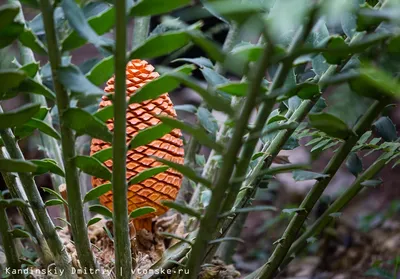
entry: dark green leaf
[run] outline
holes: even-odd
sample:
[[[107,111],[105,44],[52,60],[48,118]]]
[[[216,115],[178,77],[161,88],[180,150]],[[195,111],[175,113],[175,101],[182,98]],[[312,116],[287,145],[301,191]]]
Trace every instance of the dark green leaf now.
[[[146,170],[139,173],[129,180],[128,184],[129,186],[135,184],[137,184],[147,179],[152,177],[169,169],[169,167],[165,166],[162,166],[158,167],[154,167]]]
[[[100,162],[104,162],[110,159],[112,159],[113,154],[112,153],[112,147],[110,147],[101,150],[93,154],[92,157],[93,157],[100,161]]]
[[[361,145],[367,142],[367,140],[371,137],[372,133],[372,131],[368,131],[366,132],[362,135],[357,143],[359,145]]]
[[[147,83],[133,94],[130,98],[129,103],[140,103],[147,100],[151,99],[155,99],[166,92],[171,91],[175,89],[179,86],[179,82],[174,78],[170,76],[176,73],[180,73],[184,75],[188,75],[194,70],[194,66],[190,65],[184,65],[177,68],[171,72],[166,73],[155,79]]]
[[[220,74],[216,71],[210,68],[205,67],[200,69],[204,77],[208,84],[212,87],[216,87],[219,85],[221,85],[229,83],[230,81],[222,75]]]
[[[318,113],[316,114],[310,114],[309,117],[310,122],[313,127],[318,129],[333,137],[344,139],[345,139],[351,134],[351,130],[350,130],[345,122],[333,115],[326,113]]]
[[[93,98],[97,98],[103,96],[105,92],[90,82],[80,70],[76,66],[70,65],[64,67],[60,67],[57,72],[59,80],[64,86],[72,91],[81,93],[85,96]]]
[[[195,161],[197,165],[204,167],[206,163],[206,161],[204,155],[195,154]]]
[[[357,26],[356,31],[360,32],[364,31],[371,32],[375,30],[381,23],[385,21],[389,21],[391,18],[390,14],[390,10],[386,9],[381,9],[377,10],[372,7],[367,3],[363,5],[358,14],[356,24],[357,22]]]
[[[183,214],[187,214],[187,215],[195,217],[198,219],[202,218],[201,217],[201,213],[185,204],[171,201],[161,201],[161,202],[163,205],[173,209]]]
[[[19,84],[20,85],[13,90],[13,91],[19,93],[19,92],[24,93],[31,93],[41,95],[51,100],[55,100],[55,93],[42,84],[31,78],[27,78]]]
[[[87,23],[90,27],[97,35],[101,35],[109,31],[113,26],[115,22],[115,8],[109,8],[108,10],[102,11],[94,16],[88,19]],[[73,30],[62,42],[62,51],[68,51],[77,48],[85,44],[86,40],[90,41],[87,36],[81,36],[77,30]],[[108,45],[108,42],[105,43]]]
[[[287,118],[285,116],[281,115],[277,114],[279,115],[275,115],[268,119],[267,124],[269,124],[280,121],[287,121]],[[268,132],[270,131],[268,130],[267,130]]]
[[[11,207],[24,207],[29,206],[24,200],[16,198],[10,199],[5,200],[0,198],[0,207],[8,208]]]
[[[296,95],[302,99],[310,99],[320,94],[320,90],[318,85],[314,83],[310,83],[306,82],[301,84],[300,85],[297,89]]]
[[[98,198],[104,194],[112,190],[112,184],[110,183],[106,183],[93,188],[93,189],[87,192],[84,198],[83,203],[85,203],[94,200]]]
[[[260,45],[256,45],[249,43],[241,43],[239,44],[233,48],[231,56],[232,55],[236,57],[245,61],[253,62],[258,60],[261,56],[263,49],[264,48]]]
[[[367,180],[361,183],[362,186],[371,187],[375,187],[381,185],[383,181],[378,179],[374,180]]]
[[[44,44],[40,41],[32,29],[26,27],[23,31],[19,36],[19,40],[24,46],[29,48],[34,52],[43,55],[47,55],[47,49]]]
[[[21,160],[7,159],[0,159],[0,171],[5,172],[34,172],[37,170],[37,166],[34,164],[28,161]]]
[[[98,47],[103,47],[109,50],[112,48],[113,42],[108,39],[104,37],[100,37],[91,27],[86,20],[82,11],[79,7],[74,0],[63,0],[61,3],[65,16],[68,20],[69,24],[77,33],[81,37]]]
[[[280,123],[276,121],[270,124],[266,125],[262,130],[261,139],[264,143],[272,141],[280,130],[283,130],[288,129],[292,130],[298,127],[298,123],[296,122],[290,122]],[[283,149],[287,150],[286,147],[284,145]]]
[[[293,172],[293,179],[296,181],[302,181],[316,179],[316,180],[325,178],[329,177],[329,175],[317,173],[309,171],[300,170],[296,170],[294,171]]]
[[[34,118],[33,118],[29,120],[25,125],[29,127],[36,128],[40,131],[60,141],[61,137],[57,131],[55,129],[45,122],[41,120]]]
[[[22,0],[20,1],[21,3],[36,9],[40,9],[40,6],[37,0]]]
[[[22,66],[18,69],[22,71],[23,71],[28,77],[33,78],[35,77],[39,69],[39,63],[35,61],[35,62],[30,63]]]
[[[320,20],[318,24],[314,27],[310,35],[308,36],[307,41],[312,47],[319,47],[329,36],[329,31],[324,21],[325,20]],[[325,59],[321,54],[318,55],[313,57],[312,60],[312,66],[313,70],[317,75],[322,76],[326,71],[329,67],[329,63],[326,63]]]
[[[209,110],[203,107],[199,107],[198,111],[197,112],[197,117],[201,125],[214,137],[215,137],[218,130],[218,125],[216,120]]]
[[[398,98],[400,93],[400,83],[396,79],[392,78],[389,74],[382,70],[371,65],[363,65],[360,69],[357,78],[353,78],[350,82],[351,89],[360,95],[378,99],[383,98],[381,97],[386,96]]]
[[[157,0],[141,0],[134,4],[129,13],[132,16],[146,16],[157,15],[167,13],[175,9],[180,8],[187,5],[191,3],[191,1],[189,0],[175,0],[171,1]]]
[[[97,86],[100,86],[105,82],[113,75],[114,71],[114,56],[110,56],[103,59],[96,64],[90,71],[86,76],[88,80],[92,83]]]
[[[107,180],[111,180],[112,175],[109,169],[96,159],[92,157],[86,156],[77,156],[73,159],[78,168],[84,172],[95,177],[100,178]]]
[[[204,145],[213,149],[220,153],[223,151],[223,147],[214,141],[208,136],[206,131],[201,127],[187,124],[178,120],[169,117],[165,117],[161,116],[158,118],[165,124],[170,126],[170,127],[179,129],[184,131],[188,133],[197,139],[200,144]]]
[[[325,46],[327,49],[327,51],[323,52],[323,55],[326,60],[328,64],[334,64],[338,65],[339,64],[347,58],[349,57],[350,51],[346,50],[348,47],[343,38],[339,36],[331,36],[328,40]]]
[[[65,205],[68,205],[68,203],[60,194],[53,190],[49,188],[43,187],[41,189],[46,192],[51,194],[57,198],[57,199],[62,201]]]
[[[59,205],[63,205],[64,204],[63,201],[62,201],[58,199],[51,199],[47,201],[46,200],[45,205],[46,207]]]
[[[66,125],[75,130],[79,134],[87,134],[94,138],[101,139],[108,142],[112,142],[112,133],[108,129],[106,125],[89,113],[81,109],[77,108],[69,108],[64,114],[64,120]]]
[[[12,89],[19,86],[21,82],[25,79],[26,75],[23,71],[17,70],[1,70],[0,68],[0,81],[1,79],[0,88],[0,96],[2,97],[4,92],[5,93],[11,89]]]
[[[87,228],[88,227],[97,223],[103,219],[99,217],[95,217],[91,219],[90,219],[87,224]]]
[[[113,214],[112,213],[107,207],[100,205],[94,205],[89,207],[89,211],[92,212],[97,213],[104,216],[109,218],[113,218]]]
[[[221,48],[212,41],[204,36],[203,33],[197,30],[188,30],[187,33],[191,39],[193,43],[200,47],[203,51],[207,53],[208,57],[216,61],[223,63],[225,59],[225,55]]]
[[[233,112],[229,102],[225,99],[223,99],[212,92],[210,92],[199,85],[197,81],[190,77],[184,74],[173,72],[175,73],[169,73],[169,75],[181,83],[197,92],[209,106],[216,110],[224,112],[232,116]]]
[[[15,238],[29,238],[32,236],[29,233],[21,229],[17,228],[9,231],[12,237]]]
[[[248,86],[249,86],[248,82],[228,82],[230,83],[226,83],[216,86],[216,90],[218,90],[226,93],[230,95],[241,97],[246,96],[248,90]]]
[[[35,114],[32,119],[27,122],[28,123],[21,126],[16,127],[14,130],[14,134],[16,138],[21,139],[29,136],[33,133],[36,128],[27,125],[29,124],[33,118],[44,120],[49,110],[47,107],[41,107],[38,113]]]
[[[320,149],[325,147],[331,143],[332,141],[332,139],[328,138],[326,140],[326,138],[323,140],[318,142],[311,150],[311,152],[313,152]]]
[[[186,45],[190,42],[190,38],[186,32],[182,31],[168,32],[154,36],[149,38],[140,45],[133,50],[129,55],[129,59],[136,59],[138,58],[143,59],[148,58],[153,58],[168,54]]]
[[[7,4],[0,6],[0,30],[6,27],[13,22],[15,17],[16,17],[20,10],[18,6],[14,4]]]
[[[346,162],[346,166],[349,171],[355,176],[357,177],[359,173],[361,173],[363,169],[363,165],[361,160],[358,156],[357,154],[352,152],[349,156]]]
[[[12,22],[14,23],[8,25],[7,28],[3,28],[0,32],[0,49],[1,49],[13,43],[13,41],[17,39],[24,30],[24,24],[23,24],[19,22]]]
[[[50,159],[43,159],[39,160],[33,160],[29,161],[31,162],[38,166],[38,168],[34,174],[37,175],[43,174],[48,172],[53,173],[59,175],[63,177],[65,176],[64,172],[57,164],[54,160]]]
[[[196,113],[197,111],[197,107],[193,105],[187,104],[183,104],[185,105],[178,105],[174,106],[174,109],[177,111],[183,111],[191,113]]]
[[[110,105],[105,107],[104,108],[99,110],[93,114],[93,115],[97,121],[98,120],[101,122],[105,122],[109,119],[113,118],[114,116],[113,105]]]
[[[161,124],[154,125],[142,130],[135,135],[129,143],[128,148],[129,150],[141,146],[143,146],[150,143],[155,140],[159,139],[173,130],[171,127],[163,123],[159,123]]]
[[[205,7],[213,14],[215,14],[227,19],[236,21],[240,23],[244,22],[246,20],[250,17],[256,17],[256,15],[266,11],[265,1],[252,1],[240,2],[233,0],[226,0],[224,1],[208,1],[204,2]]]
[[[176,170],[189,179],[197,183],[200,183],[205,186],[209,188],[211,187],[212,183],[208,180],[202,177],[198,176],[196,172],[194,170],[187,166],[169,161],[164,159],[153,156],[152,155],[153,158],[162,163]]]
[[[21,125],[25,123],[29,120],[38,112],[40,108],[40,104],[30,104],[21,107],[15,110],[0,114],[0,129],[4,129],[13,127]]]
[[[181,62],[179,61],[188,62],[194,64],[201,68],[203,67],[212,68],[214,67],[213,63],[207,58],[203,57],[199,57],[197,58],[181,58],[173,60],[172,62]]]
[[[152,207],[148,206],[143,206],[145,207],[138,208],[132,211],[129,215],[129,217],[133,219],[134,218],[138,218],[144,216],[144,215],[152,213],[156,211],[156,209]]]
[[[381,117],[372,125],[375,127],[376,131],[380,137],[382,137],[385,141],[392,142],[397,140],[397,132],[396,127],[393,123],[392,120],[388,117]]]

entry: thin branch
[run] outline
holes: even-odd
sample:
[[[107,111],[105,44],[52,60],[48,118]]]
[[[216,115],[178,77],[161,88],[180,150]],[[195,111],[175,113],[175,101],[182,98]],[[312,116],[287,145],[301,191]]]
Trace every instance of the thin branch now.
[[[27,207],[17,208],[24,220],[26,226],[29,231],[38,241],[38,245],[34,245],[35,249],[41,257],[42,262],[46,265],[50,264],[52,262],[53,258],[52,254],[42,233],[35,217],[33,213],[31,208]],[[6,185],[9,190],[12,197],[21,199],[25,201],[27,200],[27,197],[25,191],[22,186],[19,177],[17,173],[1,172]],[[8,159],[10,158],[6,150],[2,148],[0,154],[0,159]]]
[[[295,240],[299,231],[310,212],[341,165],[347,157],[353,147],[357,142],[360,136],[365,133],[375,119],[387,104],[387,101],[376,101],[359,121],[353,130],[353,134],[346,140],[335,154],[328,164],[323,173],[329,176],[316,182],[299,207],[300,208],[305,209],[294,215],[271,256],[267,263],[263,265],[258,276],[263,279],[271,279],[277,271],[283,260],[286,256],[290,247]]]
[[[243,177],[246,175],[247,169],[256,145],[258,141],[258,135],[262,130],[276,102],[276,98],[271,98],[264,102],[263,102],[261,106],[255,122],[255,126],[251,131],[241,153],[239,161],[234,174],[235,178]],[[293,40],[289,48],[288,52],[291,53],[295,52],[298,48],[302,47],[308,35],[313,28],[317,11],[316,7],[313,7],[310,12],[308,21],[305,25],[301,27],[297,35]],[[292,67],[292,61],[287,61],[280,65],[272,83],[270,84],[269,92],[272,92],[282,87]],[[237,183],[233,183],[224,204],[224,210],[226,211],[231,209],[240,190],[241,182]]]
[[[319,218],[313,225],[309,227],[305,233],[293,244],[288,253],[283,263],[282,264],[281,269],[285,267],[293,259],[292,255],[295,255],[303,249],[307,244],[309,238],[318,235],[331,221],[334,217],[331,216],[332,213],[336,213],[341,211],[344,207],[348,205],[351,200],[364,188],[365,188],[362,184],[363,182],[372,178],[379,173],[386,163],[388,159],[381,158],[374,162],[363,174],[359,176],[353,184],[342,194],[340,196]]]
[[[42,13],[48,47],[49,59],[51,67],[53,82],[56,94],[56,100],[59,112],[61,136],[61,144],[65,169],[67,190],[69,206],[69,212],[71,219],[71,226],[77,251],[81,265],[89,269],[97,269],[91,249],[91,246],[88,237],[86,224],[83,213],[83,207],[80,189],[78,172],[74,158],[76,154],[75,149],[75,139],[72,130],[64,124],[64,113],[69,107],[70,102],[68,93],[58,80],[57,71],[61,64],[61,57],[54,24],[54,11],[52,6],[48,0],[40,0],[41,11]],[[88,278],[99,279],[103,277],[99,274],[89,274]]]
[[[239,33],[239,27],[236,23],[232,23],[230,27],[223,46],[223,50],[226,52],[230,52],[234,47],[238,37]],[[211,150],[208,158],[206,164],[203,169],[202,176],[208,179],[212,179],[212,174],[215,169],[217,163],[215,150]],[[216,137],[218,143],[224,146],[228,143],[229,137],[228,132],[229,128],[227,125],[223,124],[219,130]],[[197,207],[199,203],[201,193],[206,190],[205,185],[198,184],[192,196],[189,204],[193,207]],[[189,152],[186,154],[185,159],[189,160],[189,156],[191,156],[193,151],[197,150],[198,144],[195,138],[191,137],[189,141]],[[239,98],[233,97],[231,103],[232,107],[240,109],[243,102]],[[223,67],[220,62],[215,65],[215,71],[218,73],[222,73]],[[185,188],[181,191],[186,191]]]
[[[271,142],[271,144],[265,144],[260,152],[264,153],[256,165],[251,171],[249,179],[246,180],[244,184],[245,187],[241,187],[242,191],[246,191],[243,197],[242,201],[238,207],[242,208],[251,204],[251,200],[255,195],[257,188],[258,180],[259,176],[257,174],[261,171],[269,168],[283,146],[287,142],[288,138],[292,135],[296,128],[294,127],[291,129],[286,129],[279,132]],[[227,236],[239,237],[243,228],[246,218],[247,220],[248,213],[235,216],[235,218],[225,223],[222,231],[226,233]],[[293,112],[289,111],[286,115],[288,122],[293,121],[299,123],[303,120],[315,104],[317,97],[316,99],[303,101],[297,109]],[[231,261],[237,243],[224,243],[218,249],[218,255],[227,263]],[[212,254],[211,250],[210,254]]]
[[[116,29],[115,33],[116,37],[115,60],[115,90],[113,103],[115,108],[114,113],[113,155],[113,171],[112,178],[113,194],[114,242],[115,248],[116,278],[131,278],[132,260],[129,230],[129,226],[127,196],[126,167],[126,157],[127,153],[126,138],[126,110],[127,106],[126,99],[126,65],[127,61],[126,52],[126,43],[127,45],[126,30],[127,20],[125,15],[126,13],[126,0],[115,1],[116,19]],[[144,38],[147,35],[143,34]]]
[[[43,133],[39,133],[42,145],[47,154],[51,159],[55,160],[58,166],[63,169],[63,164],[61,151],[57,140]],[[18,41],[18,47],[20,52],[21,62],[22,65],[33,63],[37,62],[35,58],[34,54],[31,49],[24,46]],[[60,176],[55,174],[51,174],[51,178],[53,183],[54,190],[58,192],[58,188],[60,185],[65,183],[65,179]],[[46,99],[43,95],[35,94],[31,94],[30,97],[32,102],[41,104],[43,106],[48,107]],[[9,0],[9,2],[19,6],[20,10],[19,14],[17,15],[17,19],[24,24],[26,24],[24,16],[20,2],[17,0]],[[52,126],[52,116],[48,113],[44,120],[48,125]],[[41,75],[38,73],[34,78],[37,82],[42,83]]]
[[[232,174],[236,160],[236,157],[241,147],[242,139],[245,133],[250,115],[256,104],[256,100],[259,94],[262,81],[264,77],[265,70],[267,69],[269,59],[271,52],[269,48],[265,47],[263,54],[260,60],[257,64],[254,72],[250,79],[250,84],[246,100],[237,120],[232,136],[223,159],[223,164],[216,179],[211,200],[204,217],[201,221],[198,235],[192,249],[187,265],[191,273],[184,278],[196,278],[200,268],[200,265],[205,255],[207,249],[207,245],[214,235],[218,220],[217,216],[221,212],[222,206],[222,201],[229,184],[229,180]]]
[[[51,251],[53,255],[54,262],[58,268],[65,271],[61,277],[67,279],[76,278],[72,273],[72,269],[70,263],[70,259],[57,233],[54,225],[50,217],[47,212],[37,186],[32,176],[27,173],[20,173],[19,175],[22,185],[23,185],[30,205]],[[4,143],[6,149],[12,159],[26,160],[25,159],[16,141],[11,129],[0,130],[0,135]],[[0,105],[0,113],[3,111]]]
[[[21,269],[21,265],[16,247],[12,236],[9,232],[10,230],[9,221],[7,216],[6,209],[0,206],[0,236],[6,257],[8,267],[13,271],[17,271]],[[11,278],[16,279],[24,279],[24,275],[18,273],[11,276]],[[0,200],[3,199],[1,192],[0,193]]]

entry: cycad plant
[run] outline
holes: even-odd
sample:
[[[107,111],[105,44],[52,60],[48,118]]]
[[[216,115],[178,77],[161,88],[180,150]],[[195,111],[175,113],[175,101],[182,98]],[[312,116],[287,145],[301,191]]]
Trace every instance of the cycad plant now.
[[[62,278],[158,278],[233,278],[240,275],[214,258],[231,261],[248,213],[255,211],[282,211],[290,217],[283,235],[274,241],[269,260],[244,278],[277,278],[287,265],[339,215],[341,211],[360,191],[382,184],[377,174],[388,164],[397,166],[400,147],[395,127],[389,117],[395,99],[400,93],[398,78],[400,58],[399,1],[395,0],[284,0],[229,0],[201,1],[179,0],[58,1],[42,0],[11,0],[0,7],[0,45],[1,49],[0,90],[1,100],[23,97],[27,104],[6,112],[0,107],[0,134],[1,138],[0,169],[7,188],[0,196],[0,217],[2,249],[7,261],[1,261],[2,277],[21,278],[57,275]],[[295,181],[314,180],[312,188],[296,208],[282,209],[283,205],[251,206],[258,190],[267,188],[278,173],[292,173]],[[356,178],[315,221],[309,216],[342,164],[346,166]],[[313,171],[308,164],[294,164],[279,154],[283,150],[293,150],[300,145],[310,146],[313,159],[328,151],[332,154],[322,172]],[[181,86],[198,94],[202,101],[198,107],[188,104],[173,106],[168,96]],[[32,139],[39,143],[45,158],[26,160],[19,144],[23,139]],[[34,177],[51,173],[52,187],[41,188],[53,197],[44,202]],[[94,54],[79,65],[73,64],[75,54],[86,44],[91,44]],[[9,219],[15,207],[23,220],[23,226],[17,226]],[[364,169],[363,157],[374,152],[380,155]],[[176,112],[193,114],[195,121],[190,123],[176,116]],[[91,190],[80,177],[83,172],[93,177]],[[227,35],[222,45],[214,41],[215,35],[226,30]],[[58,206],[60,216],[49,216],[48,206]],[[192,48],[202,50],[202,57],[188,57]],[[37,15],[26,22],[22,7]],[[218,24],[206,30],[203,24],[211,19]],[[199,154],[201,146],[211,152],[205,157]],[[91,156],[81,151],[91,144]],[[222,265],[223,274],[212,269],[217,265]],[[62,222],[62,226],[55,226],[55,218]],[[91,214],[84,213],[88,203]],[[161,215],[170,207],[167,217]]]

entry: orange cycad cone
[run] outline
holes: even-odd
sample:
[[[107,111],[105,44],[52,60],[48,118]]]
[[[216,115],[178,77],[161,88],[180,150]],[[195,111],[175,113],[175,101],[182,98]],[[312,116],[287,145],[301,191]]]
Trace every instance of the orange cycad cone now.
[[[175,200],[182,181],[182,175],[173,169],[169,169],[164,172],[158,174],[137,184],[132,185],[128,187],[128,212],[144,206],[150,206],[155,208],[156,212],[142,216],[139,220],[135,220],[135,226],[137,230],[144,228],[151,230],[151,219],[166,212],[169,209],[161,204],[161,200]],[[183,164],[184,157],[183,143],[181,137],[182,135],[180,129],[176,129],[161,138],[146,145],[128,151],[126,164],[127,170],[127,181],[139,173],[150,168],[163,165],[149,156],[154,156],[166,159],[176,163]],[[160,114],[172,117],[176,117],[176,113],[167,92],[156,99],[132,104],[127,108],[127,143],[140,131],[161,122],[155,116]],[[143,86],[148,82],[158,77],[158,73],[154,71],[154,67],[143,60],[133,60],[128,63],[126,70],[127,79],[126,83],[127,89],[127,96],[134,94],[137,89]],[[93,139],[91,146],[91,155],[101,150],[111,147],[111,144],[98,139]],[[113,193],[110,191],[100,197],[100,202],[105,206],[112,210]],[[108,93],[114,93],[114,78],[110,78],[104,91]],[[92,182],[93,188],[108,182],[104,179],[93,177]],[[100,104],[100,109],[113,104],[104,95]],[[108,127],[112,132],[114,126],[112,118],[106,122]],[[109,160],[104,163],[111,171],[113,163],[112,160]]]

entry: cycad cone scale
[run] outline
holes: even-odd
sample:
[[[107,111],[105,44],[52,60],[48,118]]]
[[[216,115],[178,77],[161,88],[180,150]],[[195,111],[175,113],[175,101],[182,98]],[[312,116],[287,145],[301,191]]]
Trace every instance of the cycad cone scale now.
[[[161,204],[161,200],[175,200],[182,181],[182,175],[173,169],[169,169],[164,172],[158,174],[137,184],[132,185],[128,187],[128,212],[144,206],[150,206],[155,208],[156,212],[139,217],[135,222],[136,231],[145,228],[151,231],[151,220],[154,216],[158,216],[166,212],[169,209]],[[176,163],[183,164],[184,157],[183,143],[181,137],[182,135],[180,129],[175,129],[165,136],[148,144],[128,151],[126,164],[127,170],[127,182],[139,173],[151,168],[162,165],[150,156],[160,157]],[[160,120],[154,117],[159,114],[171,117],[176,117],[176,113],[167,92],[153,100],[148,100],[141,103],[136,103],[130,104],[127,110],[127,137],[126,139],[127,143],[140,131],[149,127],[159,124]],[[137,89],[143,86],[148,82],[158,77],[158,73],[154,71],[154,67],[143,60],[133,60],[128,63],[126,70],[127,81],[126,79],[127,96],[134,94]],[[104,149],[111,147],[111,144],[98,139],[93,139],[91,146],[91,155]],[[100,197],[100,203],[112,210],[113,193],[110,191]],[[106,93],[114,93],[114,76],[107,83],[105,90]],[[108,182],[104,179],[93,177],[92,182],[93,188]],[[101,109],[113,103],[104,95],[99,107]],[[114,127],[114,123],[113,119],[108,119],[107,124],[108,128],[112,131]],[[112,160],[109,160],[103,163],[111,170],[113,165]]]

